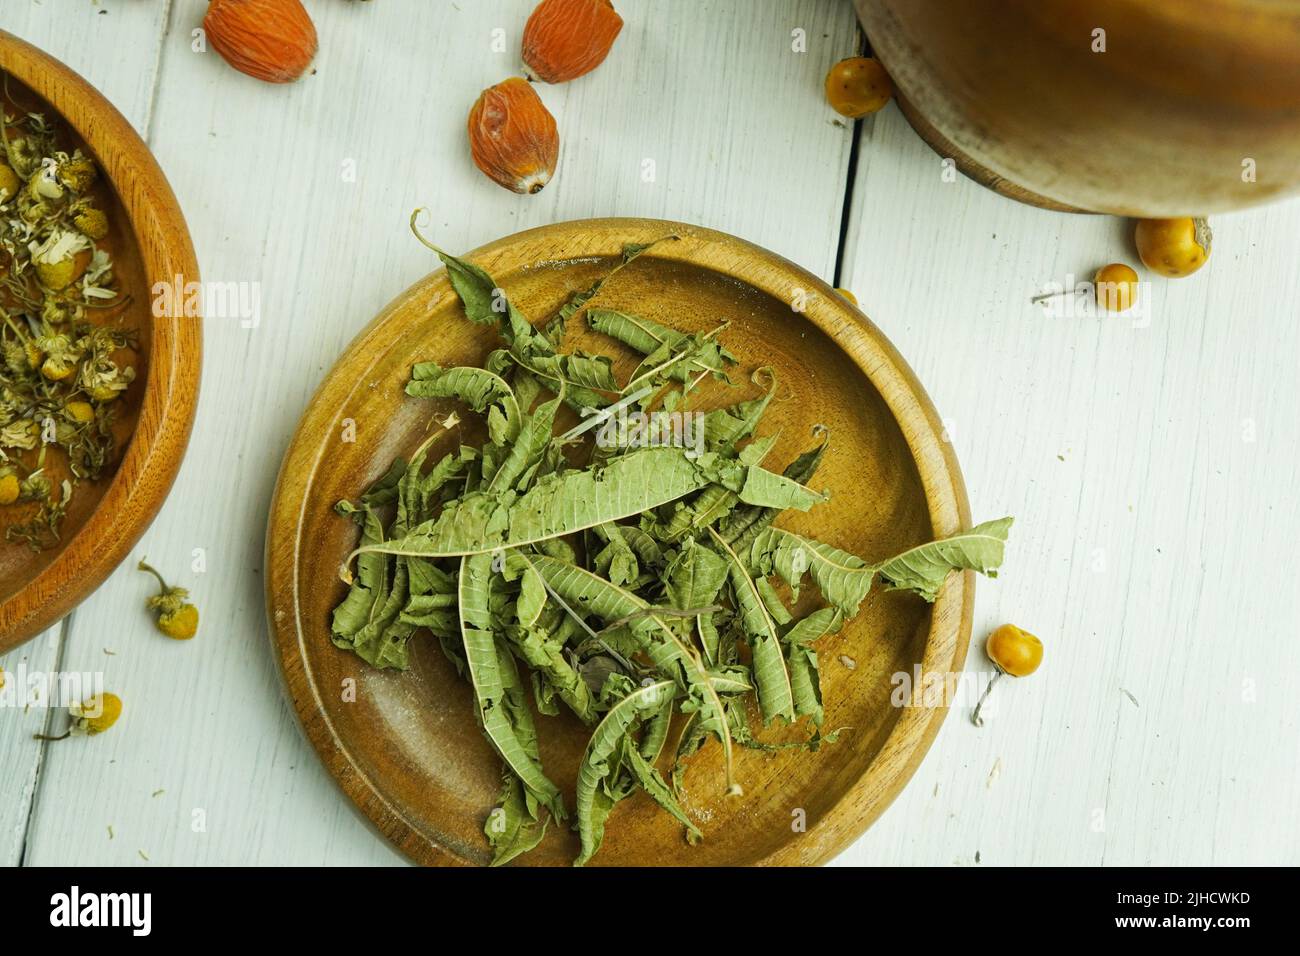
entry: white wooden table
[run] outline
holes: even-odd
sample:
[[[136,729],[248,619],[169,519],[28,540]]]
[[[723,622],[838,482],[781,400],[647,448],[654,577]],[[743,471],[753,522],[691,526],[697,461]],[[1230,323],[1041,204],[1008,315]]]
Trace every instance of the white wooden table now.
[[[106,737],[41,746],[30,738],[45,725],[45,711],[0,710],[0,863],[45,864],[388,864],[400,859],[355,816],[301,736],[278,685],[264,627],[261,564],[265,516],[279,457],[309,396],[342,349],[379,307],[436,264],[405,230],[415,205],[434,209],[433,233],[454,251],[545,222],[607,214],[667,217],[729,231],[779,252],[855,294],[910,361],[949,423],[977,517],[1018,516],[1003,576],[980,584],[975,639],[1009,619],[1043,636],[1047,662],[1034,678],[1001,687],[999,713],[979,731],[955,711],[904,794],[839,862],[889,864],[1300,863],[1300,615],[1295,598],[1300,422],[1300,202],[1217,218],[1213,258],[1194,278],[1153,284],[1151,322],[1048,317],[1028,300],[1045,285],[1117,260],[1137,263],[1126,222],[1032,210],[961,180],[951,182],[893,105],[855,131],[825,107],[820,84],[828,67],[860,43],[848,0],[619,0],[628,25],[606,64],[584,80],[540,92],[559,120],[564,147],[558,179],[537,197],[518,198],[488,183],[469,164],[463,117],[480,89],[518,71],[517,43],[531,0],[306,0],[322,39],[316,73],[285,89],[258,84],[191,46],[204,0],[4,0],[0,25],[66,61],[103,91],[149,141],[186,211],[205,279],[261,283],[261,324],[250,330],[231,318],[206,322],[203,396],[191,446],[173,494],[136,552],[186,575],[204,610],[200,638],[180,645],[156,636],[140,607],[151,582],[125,566],[61,625],[0,661],[4,669],[100,671],[127,703],[122,724]],[[195,548],[207,555],[205,573],[188,572]],[[495,28],[506,31],[508,53],[493,52]],[[977,649],[968,667],[990,667]]]

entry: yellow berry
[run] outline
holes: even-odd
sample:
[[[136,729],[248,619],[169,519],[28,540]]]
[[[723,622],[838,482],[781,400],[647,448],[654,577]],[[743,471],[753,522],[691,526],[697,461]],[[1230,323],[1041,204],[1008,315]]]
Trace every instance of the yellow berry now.
[[[95,417],[95,409],[89,402],[81,401],[69,401],[65,407],[69,417],[74,421],[81,423],[87,423],[93,421]]]
[[[825,82],[826,97],[831,106],[840,114],[853,119],[858,119],[877,112],[887,104],[893,93],[892,82],[882,66],[875,59],[864,57],[854,57],[839,61],[828,73]]]
[[[836,288],[835,291],[842,297],[855,306],[858,306],[858,301],[855,295],[850,290],[842,288]]]
[[[1111,263],[1101,268],[1096,274],[1094,283],[1097,304],[1103,310],[1113,312],[1123,312],[1133,307],[1138,300],[1138,275],[1132,268],[1122,263]]]
[[[1025,677],[1036,671],[1041,663],[1043,655],[1043,645],[1039,638],[1011,624],[1004,624],[992,632],[987,640],[986,649],[988,656],[1002,672],[1015,677]]]
[[[1141,261],[1152,271],[1167,277],[1180,277],[1189,275],[1201,268],[1207,260],[1211,251],[1212,233],[1206,219],[1184,217],[1180,218],[1138,220],[1135,231],[1135,240]]]
[[[69,709],[74,718],[77,731],[90,735],[96,735],[109,729],[118,719],[122,711],[122,701],[114,694],[106,692],[94,696]]]
[[[20,493],[20,483],[17,475],[10,473],[4,475],[0,475],[0,505],[7,505],[12,504],[18,500]]]
[[[199,613],[197,607],[191,604],[185,604],[175,611],[160,615],[157,622],[158,629],[168,637],[178,640],[188,640],[195,636],[199,621]]]

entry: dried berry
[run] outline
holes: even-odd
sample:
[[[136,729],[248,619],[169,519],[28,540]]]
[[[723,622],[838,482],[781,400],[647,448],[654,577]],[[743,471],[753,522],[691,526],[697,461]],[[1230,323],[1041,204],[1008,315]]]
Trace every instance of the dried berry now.
[[[840,114],[853,119],[859,119],[878,111],[888,103],[893,93],[893,85],[888,75],[878,61],[867,57],[853,57],[841,61],[833,66],[825,79],[825,91],[829,104]]]
[[[478,168],[500,185],[517,193],[537,193],[549,182],[555,171],[558,159],[559,139],[555,121],[531,85],[525,80],[515,77],[493,86],[482,93],[469,114],[468,131],[473,159]]]
[[[1139,220],[1135,230],[1135,241],[1140,257],[1148,269],[1167,277],[1183,277],[1198,271],[1209,258],[1212,242],[1212,233],[1207,220],[1200,218],[1179,218]]]
[[[566,82],[590,72],[604,61],[623,26],[623,20],[614,9],[610,0],[544,0],[535,9],[525,26],[522,55],[532,76],[548,83]]]
[[[213,47],[231,66],[252,77],[272,83],[285,83],[297,80],[308,68],[318,49],[317,34],[313,23],[300,0],[212,0],[203,21],[204,30]]]

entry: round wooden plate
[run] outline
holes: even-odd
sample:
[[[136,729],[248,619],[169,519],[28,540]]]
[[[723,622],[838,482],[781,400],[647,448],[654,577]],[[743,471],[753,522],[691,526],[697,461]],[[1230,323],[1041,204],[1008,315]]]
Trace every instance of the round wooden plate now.
[[[409,453],[451,407],[404,397],[412,363],[431,359],[443,365],[480,364],[497,342],[494,330],[470,324],[441,269],[402,294],[358,336],[318,390],[286,454],[272,504],[267,539],[267,596],[272,636],[289,696],[312,744],[346,793],[391,842],[421,864],[487,863],[490,854],[481,829],[500,788],[500,763],[476,726],[469,686],[460,681],[434,641],[415,638],[407,672],[376,671],[329,641],[330,612],[345,592],[336,572],[356,540],[356,527],[331,509],[340,498],[354,498],[400,454]],[[556,224],[499,240],[470,254],[534,321],[548,319],[570,295],[610,269],[625,245],[678,235],[645,254],[606,285],[597,302],[692,332],[731,322],[722,339],[746,368],[772,365],[781,384],[761,432],[781,435],[770,459],[783,464],[811,444],[814,425],[828,426],[831,445],[813,485],[832,494],[828,503],[781,522],[872,560],[969,526],[968,507],[959,469],[923,387],[880,331],[822,281],[770,252],[717,232],[670,222],[610,219]],[[688,847],[679,826],[642,794],[619,804],[593,863],[611,865],[717,865],[818,863],[829,858],[863,832],[900,790],[924,755],[946,711],[892,706],[893,674],[960,671],[969,638],[974,583],[968,573],[952,575],[933,607],[911,594],[873,592],[852,624],[819,643],[827,728],[848,727],[837,742],[814,753],[737,751],[736,773],[745,795],[724,796],[719,746],[710,745],[693,758],[685,777],[685,807],[705,832],[701,845]],[[547,773],[570,794],[588,731],[574,719],[550,716],[538,724]],[[552,826],[541,847],[519,859],[530,864],[568,864],[577,853],[576,835]],[[588,332],[580,318],[572,320],[566,345],[609,354],[615,343]],[[764,735],[766,739],[798,739],[808,731],[800,725]],[[716,383],[718,404],[739,394]]]
[[[119,401],[117,431],[121,450],[116,469],[97,482],[80,484],[62,527],[62,545],[37,553],[0,539],[0,654],[49,627],[98,587],[134,546],[164,501],[180,465],[195,414],[201,361],[201,327],[199,317],[154,317],[152,308],[154,283],[198,282],[199,273],[188,231],[172,191],[149,150],[125,118],[83,78],[46,54],[0,29],[0,75],[7,76],[8,95],[24,109],[43,113],[97,162],[101,175],[96,191],[113,227],[107,240],[120,289],[131,297],[120,323],[139,333],[139,347],[132,358],[138,378]],[[24,518],[20,506],[9,506],[2,523]]]

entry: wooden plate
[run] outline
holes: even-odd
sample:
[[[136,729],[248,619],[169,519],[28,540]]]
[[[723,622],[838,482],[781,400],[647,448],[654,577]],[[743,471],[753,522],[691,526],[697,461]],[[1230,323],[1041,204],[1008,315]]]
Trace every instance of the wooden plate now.
[[[95,589],[124,558],[148,526],[164,500],[179,467],[194,417],[200,368],[201,334],[199,318],[154,318],[152,307],[154,282],[199,281],[198,267],[181,212],[166,180],[149,151],[124,117],[86,81],[56,60],[9,34],[0,30],[0,72],[8,76],[9,95],[25,109],[43,113],[95,160],[101,173],[97,198],[107,213],[112,229],[105,243],[113,257],[119,288],[132,298],[120,322],[139,333],[139,347],[132,359],[138,378],[119,401],[118,436],[120,452],[116,468],[94,483],[81,483],[62,527],[62,545],[37,553],[0,539],[0,654],[18,645],[64,616]],[[20,506],[10,506],[3,522],[19,516]]]
[[[432,640],[415,639],[409,672],[378,672],[329,642],[329,613],[345,592],[336,571],[356,540],[355,526],[331,511],[337,499],[355,496],[425,435],[433,414],[452,410],[402,394],[412,363],[478,364],[497,342],[495,331],[470,324],[441,269],[400,296],[355,339],[316,394],[286,454],[271,509],[267,545],[267,594],[271,631],[289,695],[313,745],[349,797],[393,844],[422,864],[485,863],[489,858],[481,827],[499,792],[500,764],[475,724],[470,693]],[[831,492],[831,501],[785,523],[873,560],[969,525],[968,507],[960,473],[931,404],[910,369],[879,331],[822,281],[773,254],[720,233],[675,223],[629,218],[560,223],[502,239],[471,254],[534,320],[548,319],[569,295],[609,269],[624,245],[677,234],[681,241],[659,244],[607,284],[598,301],[689,331],[731,322],[722,339],[746,368],[772,365],[782,384],[762,432],[781,430],[771,460],[783,463],[810,445],[813,426],[828,425],[832,443],[814,484]],[[686,805],[706,833],[702,845],[687,847],[678,825],[640,794],[616,809],[594,863],[708,865],[812,863],[826,860],[859,835],[886,807],[919,763],[943,718],[943,709],[893,708],[891,676],[920,664],[928,671],[960,671],[970,632],[974,579],[953,574],[933,607],[907,593],[873,593],[852,625],[820,644],[827,726],[853,728],[817,753],[737,751],[741,798],[723,796],[719,746],[710,746],[695,757],[685,777]],[[575,720],[553,717],[539,722],[544,764],[569,797],[588,732]],[[577,853],[576,835],[553,827],[541,847],[520,859],[531,864],[568,864]],[[565,347],[612,348],[574,320]],[[799,727],[775,732],[778,738],[807,732]],[[790,308],[797,298],[807,302],[802,315]]]

